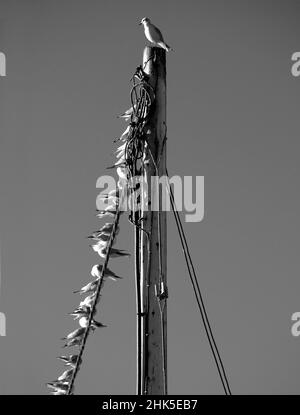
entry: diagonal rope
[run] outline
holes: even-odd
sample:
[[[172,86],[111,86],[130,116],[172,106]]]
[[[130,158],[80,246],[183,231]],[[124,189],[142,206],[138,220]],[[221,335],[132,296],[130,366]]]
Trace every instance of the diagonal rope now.
[[[91,308],[87,325],[82,342],[80,346],[80,349],[73,372],[72,377],[70,381],[68,389],[67,394],[68,395],[72,394],[73,387],[76,377],[77,376],[82,359],[81,359],[85,349],[86,343],[91,327],[96,308],[100,295],[100,293],[104,283],[104,277],[107,267],[109,261],[110,251],[112,247],[118,226],[119,221],[121,213],[119,209],[119,205],[118,204],[116,214],[111,234],[110,235],[107,246],[105,259],[103,264],[97,288],[95,295],[94,301]]]
[[[142,132],[143,127],[149,112],[152,100],[153,92],[151,87],[144,79],[144,73],[139,67],[133,77],[134,84],[131,90],[130,95],[133,111],[130,124],[130,132],[126,143],[125,154],[125,164],[131,177],[136,174],[137,170],[136,162],[140,159],[142,154],[141,147],[142,142],[139,138]],[[112,231],[107,244],[106,253],[93,303],[90,310],[87,326],[80,346],[80,350],[77,359],[68,388],[67,395],[72,394],[74,383],[79,370],[87,340],[91,327],[96,308],[104,282],[104,277],[109,259],[110,253],[114,240],[118,226],[121,212],[120,213],[121,194],[119,204],[117,207]],[[136,271],[136,290],[138,315],[137,320],[137,331],[138,329],[137,343],[138,355],[141,356],[141,309],[141,297],[139,283],[140,278],[138,268]],[[139,250],[139,235],[140,229],[133,220],[133,222],[136,226],[136,257]],[[140,379],[142,375],[138,375],[138,380],[137,388],[140,394],[142,387]],[[138,357],[137,368],[137,372],[141,374],[141,359]],[[135,81],[135,76],[139,81],[137,84]],[[137,92],[139,88],[139,97]]]
[[[130,160],[129,173],[131,180],[141,173],[138,167],[138,161],[141,160],[143,152],[143,144],[139,138],[142,133],[143,126],[149,111],[151,100],[149,93],[146,91],[147,85],[144,79],[144,73],[137,70],[132,78],[133,82],[133,86],[131,90],[130,95],[133,112],[131,119],[134,129],[129,142],[126,147],[126,159]],[[134,188],[132,189],[133,199],[133,210],[132,214],[133,218],[132,222],[135,228],[134,237],[135,235],[135,275],[136,297],[136,315],[137,346],[136,389],[137,395],[143,395],[143,383],[142,381],[143,371],[142,335],[142,314],[143,316],[142,304],[140,262],[140,249],[141,251],[140,240],[141,231],[140,222],[140,210],[137,209],[138,201],[135,192],[139,185],[133,182]],[[135,80],[136,77],[139,81],[138,84]]]
[[[214,337],[210,323],[208,317],[200,288],[194,266],[191,257],[185,234],[180,217],[175,204],[174,195],[169,182],[169,176],[167,168],[166,172],[168,180],[168,190],[170,197],[172,208],[184,255],[189,275],[200,313],[202,319],[209,343],[216,365],[224,390],[226,395],[232,395],[225,369],[216,343]]]
[[[160,215],[162,206],[161,205],[161,201],[159,189],[159,184],[157,181],[157,186],[156,191],[159,205],[158,208],[157,222],[158,226],[157,231],[158,235],[159,247],[158,246],[159,252],[159,292],[156,293],[159,308],[160,312],[160,325],[161,333],[162,355],[163,377],[164,393],[166,396],[167,392],[167,382],[166,363],[165,348],[166,350],[165,340],[166,336],[164,324],[164,313],[168,296],[167,288],[164,285],[164,293],[161,293],[161,284],[164,283],[162,276],[162,253],[161,246],[162,242],[161,233],[161,219]],[[157,164],[154,158],[151,148],[147,139],[144,140],[147,142],[148,149],[155,171],[158,180],[159,174],[158,170],[160,163],[166,139],[165,136]]]

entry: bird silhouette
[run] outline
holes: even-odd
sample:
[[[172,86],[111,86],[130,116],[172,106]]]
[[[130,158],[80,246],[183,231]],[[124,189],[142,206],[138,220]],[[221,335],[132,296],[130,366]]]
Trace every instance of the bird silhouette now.
[[[83,328],[79,328],[70,333],[65,337],[64,337],[60,340],[71,340],[76,338],[83,337],[81,336],[85,333],[84,332]]]
[[[106,325],[102,324],[103,323],[97,321],[93,319],[91,321],[91,329],[95,330],[98,327],[106,327]],[[88,321],[89,321],[88,317],[81,317],[79,321],[79,325],[84,328],[86,328],[88,325]]]
[[[63,348],[75,346],[80,346],[82,342],[82,337],[77,337],[73,339],[72,339],[67,342],[66,343],[63,347],[62,345]]]
[[[144,17],[139,24],[143,26],[145,35],[148,40],[155,45],[160,47],[164,49],[168,52],[173,49],[168,45],[166,44],[163,38],[163,36],[160,30],[154,25],[153,25],[148,17]]]
[[[95,289],[96,291],[98,285],[98,281],[94,281],[90,282],[79,290],[74,291],[73,293],[86,294],[86,293],[95,292]]]
[[[109,255],[111,258],[115,258],[125,256],[130,256],[130,253],[126,252],[126,251],[113,248],[111,248],[109,254]],[[107,252],[107,247],[104,246],[97,251],[99,255],[103,258],[106,258]]]
[[[100,278],[101,277],[102,269],[103,268],[102,264],[98,264],[94,265],[91,271],[91,275],[96,278]],[[113,279],[123,279],[112,271],[107,267],[106,268],[104,275],[106,277]]]
[[[67,381],[72,377],[73,371],[75,369],[71,368],[73,369],[69,369],[63,372],[64,373],[60,376],[59,376],[57,380],[62,382],[62,381],[66,382]]]
[[[56,357],[60,360],[65,363],[66,366],[70,366],[74,367],[77,362],[78,358],[78,355],[70,355],[68,356],[62,356]]]

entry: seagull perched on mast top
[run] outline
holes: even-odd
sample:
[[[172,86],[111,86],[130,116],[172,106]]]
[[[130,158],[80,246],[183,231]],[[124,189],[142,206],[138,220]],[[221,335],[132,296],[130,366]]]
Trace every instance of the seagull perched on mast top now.
[[[172,50],[172,48],[165,43],[161,32],[156,26],[152,24],[149,18],[145,17],[144,17],[139,24],[143,25],[146,38],[152,43],[168,51]]]

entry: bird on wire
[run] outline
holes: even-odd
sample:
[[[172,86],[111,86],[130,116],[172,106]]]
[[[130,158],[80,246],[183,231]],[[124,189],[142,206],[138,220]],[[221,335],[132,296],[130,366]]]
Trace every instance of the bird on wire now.
[[[100,278],[101,277],[102,269],[103,268],[102,264],[98,264],[94,265],[91,271],[91,275],[96,278]],[[121,279],[123,278],[117,275],[112,271],[108,268],[106,267],[104,274],[104,277],[107,277],[113,280],[117,279]]]
[[[71,313],[68,314],[74,317],[74,320],[76,320],[84,316],[88,316],[90,313],[90,307],[84,306],[80,307],[79,307],[76,309]]]
[[[102,323],[97,321],[93,319],[91,321],[91,329],[94,330],[97,328],[108,327]],[[79,325],[84,328],[88,327],[89,320],[88,317],[83,317],[79,319]]]
[[[80,346],[82,342],[82,337],[78,337],[74,338],[66,342],[64,346],[62,346],[63,348],[75,346]]]
[[[147,39],[148,40],[155,45],[160,47],[164,49],[168,52],[171,50],[173,50],[170,46],[166,44],[163,38],[163,36],[160,30],[154,25],[153,25],[148,17],[144,17],[139,24],[144,26],[144,32]]]
[[[70,366],[74,367],[77,362],[78,358],[78,355],[70,355],[68,356],[62,356],[56,357],[60,360],[64,362],[66,366]]]
[[[84,332],[83,328],[81,328],[83,327],[79,328],[70,333],[66,336],[61,339],[62,340],[71,340],[77,338],[79,338],[83,336]],[[60,380],[62,379],[57,379]]]

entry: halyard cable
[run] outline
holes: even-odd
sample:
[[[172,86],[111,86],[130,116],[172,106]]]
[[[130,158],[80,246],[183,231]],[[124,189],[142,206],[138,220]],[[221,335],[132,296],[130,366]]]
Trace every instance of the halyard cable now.
[[[145,80],[145,75],[142,68],[139,67],[133,77],[133,86],[130,93],[130,97],[132,106],[132,112],[130,125],[131,127],[125,148],[125,164],[128,168],[129,174],[132,178],[137,172],[137,161],[143,157],[144,145],[142,138],[143,134],[143,130],[151,105],[154,95],[154,90]],[[174,197],[171,187],[169,191],[173,211],[181,243],[191,281],[211,350],[219,373],[224,390],[226,395],[231,395],[231,392],[226,374],[212,331],[208,318],[200,289],[184,232],[180,218],[175,205]],[[142,368],[141,331],[138,329],[138,355],[138,393],[143,393],[142,388]],[[140,274],[138,271],[136,282],[137,299],[138,318],[138,328],[142,327],[141,326],[141,302],[140,279]],[[160,218],[158,214],[159,254],[160,269],[159,281],[162,282],[161,267],[161,243]],[[165,303],[165,298],[161,295],[166,293],[160,293],[160,286],[158,298],[161,315],[161,325],[163,328],[163,321],[162,317]],[[138,229],[144,231],[136,221],[136,216],[134,221],[132,221],[136,228],[136,237],[138,237],[136,250],[140,249],[140,241]],[[148,264],[147,279],[150,269],[149,265],[151,256],[150,249],[149,236],[146,231],[148,244]],[[152,161],[158,175],[158,169],[146,138],[144,140],[148,145],[148,147]],[[135,76],[139,82],[135,84]],[[164,365],[164,376],[166,376],[165,369],[165,362]],[[159,303],[164,300],[164,305]],[[147,305],[146,308],[143,312],[147,312]],[[143,160],[141,162],[143,171]],[[161,335],[164,337],[163,330]],[[163,354],[163,362],[165,358]],[[166,171],[168,177],[167,168]]]
[[[119,221],[120,215],[119,204],[116,209],[116,213],[115,220],[113,226],[112,231],[109,238],[106,250],[106,254],[98,284],[93,304],[91,308],[86,329],[80,347],[80,349],[73,372],[72,377],[70,381],[67,393],[67,395],[73,394],[72,393],[73,386],[81,363],[81,358],[83,354],[88,336],[91,326],[94,314],[95,314],[96,308],[100,295],[101,290],[104,283],[104,277],[107,266],[109,259],[110,251],[112,247],[116,233]],[[123,195],[120,196],[123,197]]]
[[[146,140],[149,149],[149,153],[156,172],[157,184],[158,211],[158,216],[157,220],[158,224],[158,229],[159,251],[159,285],[158,290],[156,294],[158,300],[158,304],[160,312],[161,337],[162,349],[163,374],[164,384],[164,394],[168,393],[167,392],[167,380],[166,367],[165,344],[165,335],[166,335],[164,326],[163,317],[164,310],[166,305],[166,301],[168,297],[167,287],[165,285],[162,276],[162,259],[161,242],[162,244],[161,235],[161,222],[160,217],[161,201],[160,197],[158,177],[159,177],[159,173],[158,169],[160,162],[166,139],[165,135],[163,142],[161,152],[159,157],[158,164],[156,163],[150,147],[148,141]],[[162,284],[163,282],[163,292],[161,292]]]
[[[136,301],[137,323],[137,394],[140,395],[142,394],[141,370],[141,364],[142,366],[141,357],[141,343],[142,345],[141,338],[141,303],[140,282],[141,278],[140,273],[140,230],[138,226],[135,226],[135,263],[136,285]],[[134,212],[135,216],[135,221],[140,218],[138,212]]]
[[[137,323],[137,394],[140,395],[142,394],[141,369],[142,362],[141,361],[141,305],[140,280],[140,264],[139,260],[140,246],[140,229],[135,225],[135,263],[136,285],[136,301]],[[136,161],[131,165],[132,171],[128,169],[131,176],[131,178],[136,176],[137,170]],[[133,197],[134,203],[133,210],[134,220],[134,224],[139,216],[139,215],[136,209],[136,201]],[[137,112],[139,111],[141,105],[141,101],[138,102],[137,92],[135,86],[134,88],[135,96],[138,103]],[[128,145],[126,147],[125,154],[127,154]],[[134,112],[134,104],[133,107],[133,114]],[[130,139],[133,140],[134,138]]]
[[[93,304],[88,308],[90,308],[86,327],[81,341],[79,345],[79,351],[66,392],[67,396],[73,394],[74,383],[76,379],[82,360],[82,356],[84,352],[88,336],[90,332],[102,288],[104,283],[106,270],[109,259],[111,249],[115,238],[121,212],[120,211],[120,205],[124,196],[123,194],[123,190],[119,190],[119,202],[116,208],[115,221],[114,219],[112,230],[107,243],[106,252],[104,262],[98,281],[97,288],[94,294]],[[138,86],[142,91],[143,99],[139,99],[139,105],[136,106],[137,112],[134,111],[135,108],[133,104],[133,113],[138,117],[140,122],[133,122],[132,117],[130,125],[131,129],[125,148],[125,163],[120,164],[126,166],[130,160],[136,169],[136,161],[141,158],[143,153],[141,152],[140,145],[141,140],[137,140],[142,130],[146,117],[145,113],[151,104],[151,96],[149,92],[144,89],[144,84],[140,82]],[[131,100],[133,100],[132,94],[134,90],[137,99],[136,85],[135,84],[131,92]],[[128,150],[129,144],[133,144],[132,148]],[[141,385],[138,389],[142,390]],[[139,301],[141,298],[139,295]]]
[[[132,108],[132,113],[130,123],[132,128],[125,147],[125,162],[128,168],[128,174],[131,180],[137,176],[140,172],[137,163],[141,159],[141,169],[143,166],[143,160],[144,144],[141,138],[144,126],[148,116],[152,101],[150,91],[154,97],[154,92],[150,85],[145,80],[145,74],[140,66],[136,71],[132,78],[133,82],[133,86],[130,93],[130,97]],[[137,201],[134,194],[133,205],[132,222],[135,227],[135,266],[136,280],[137,336],[137,394],[143,395],[143,383],[142,378],[143,374],[142,333],[142,318],[145,310],[142,310],[141,284],[140,263],[140,239],[141,231],[145,231],[140,225],[140,216],[137,209]],[[149,236],[147,232],[146,232],[148,248],[149,248]],[[133,183],[133,192],[137,189],[137,185]],[[140,81],[136,84],[135,77]],[[148,249],[148,260],[150,253]]]
[[[216,364],[219,375],[226,395],[232,395],[228,380],[222,360],[217,346],[212,331],[199,285],[194,266],[192,261],[181,220],[178,212],[176,208],[173,192],[168,182],[168,189],[170,197],[172,208],[176,223],[178,231],[190,278],[198,305],[201,316],[207,336],[212,353]],[[168,171],[166,168],[166,173],[169,180]]]

